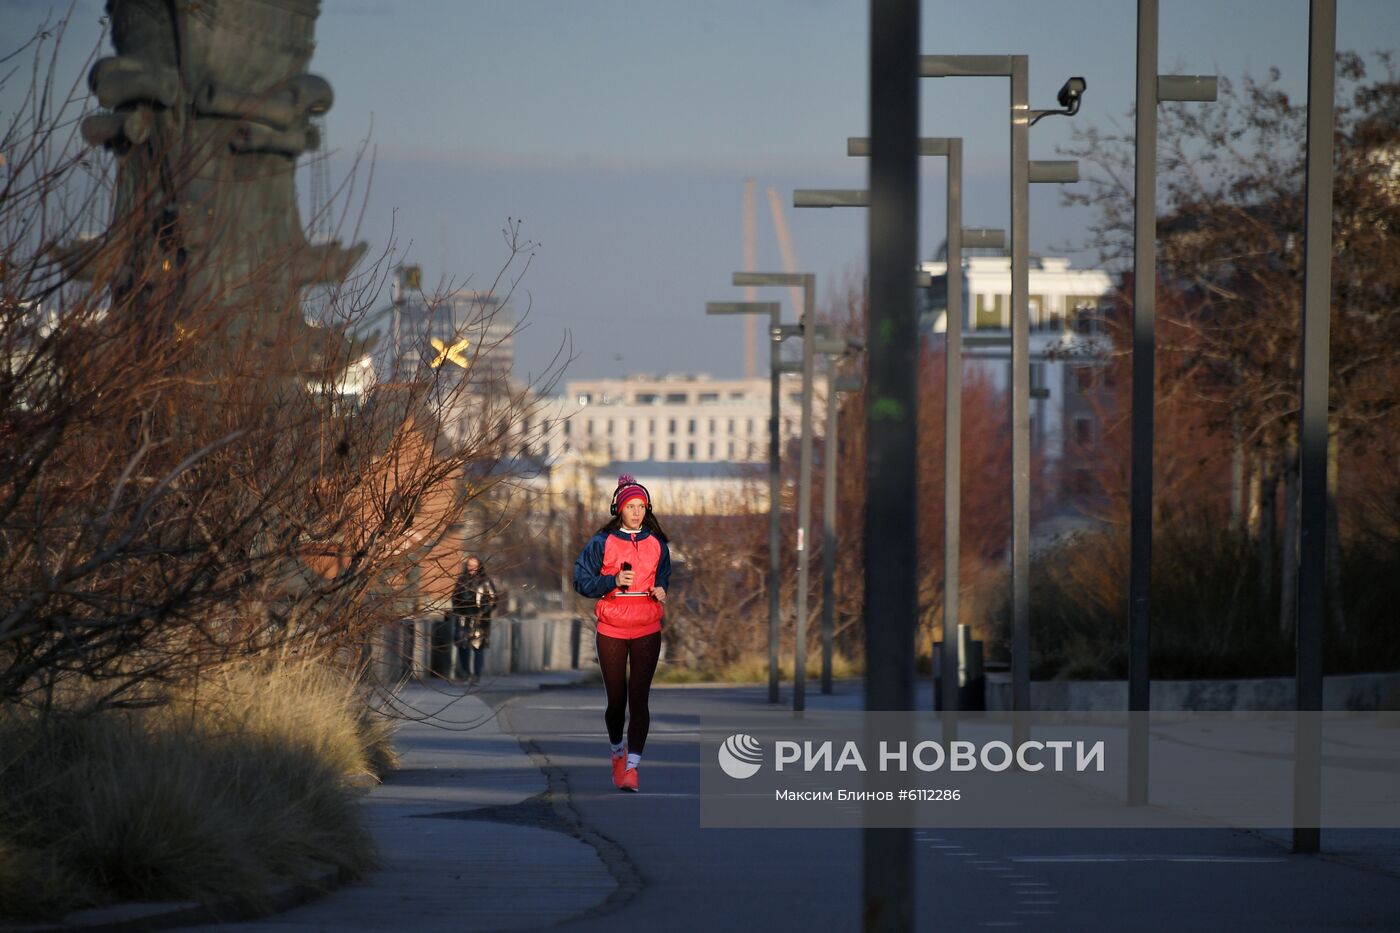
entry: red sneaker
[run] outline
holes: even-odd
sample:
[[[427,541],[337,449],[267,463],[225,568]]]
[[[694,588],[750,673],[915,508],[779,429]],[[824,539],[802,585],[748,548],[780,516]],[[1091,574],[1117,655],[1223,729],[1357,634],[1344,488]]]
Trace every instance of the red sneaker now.
[[[639,791],[638,772],[638,768],[630,768],[625,770],[620,783],[618,785],[621,790],[635,792]]]
[[[624,775],[626,768],[626,753],[619,755],[612,756],[612,774],[615,787],[621,789],[623,786]]]

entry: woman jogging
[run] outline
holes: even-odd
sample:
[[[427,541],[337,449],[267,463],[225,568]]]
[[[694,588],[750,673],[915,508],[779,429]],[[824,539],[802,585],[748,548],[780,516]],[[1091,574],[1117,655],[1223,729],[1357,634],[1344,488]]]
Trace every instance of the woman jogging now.
[[[629,474],[621,475],[610,505],[611,520],[590,539],[574,565],[573,583],[579,595],[596,599],[597,651],[607,696],[605,722],[610,741],[614,784],[619,790],[638,791],[638,770],[649,727],[648,695],[660,652],[660,631],[670,574],[670,558],[666,535],[653,514],[649,492]],[[631,713],[624,740],[624,722],[629,704]]]

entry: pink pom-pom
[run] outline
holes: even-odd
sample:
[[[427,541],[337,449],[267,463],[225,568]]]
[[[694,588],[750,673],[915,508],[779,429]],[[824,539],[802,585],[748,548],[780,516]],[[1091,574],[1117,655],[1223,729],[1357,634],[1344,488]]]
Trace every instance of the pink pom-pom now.
[[[635,484],[635,479],[631,474],[625,473],[618,477],[618,487]]]

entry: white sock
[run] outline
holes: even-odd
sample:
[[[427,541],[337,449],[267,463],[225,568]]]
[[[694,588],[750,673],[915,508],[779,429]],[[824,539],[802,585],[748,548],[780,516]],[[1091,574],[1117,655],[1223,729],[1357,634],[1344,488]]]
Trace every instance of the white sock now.
[[[637,768],[642,757],[640,753],[628,753],[626,767],[629,770]]]
[[[626,748],[626,744],[625,740],[614,744],[610,743],[610,747],[613,757],[621,757]]]

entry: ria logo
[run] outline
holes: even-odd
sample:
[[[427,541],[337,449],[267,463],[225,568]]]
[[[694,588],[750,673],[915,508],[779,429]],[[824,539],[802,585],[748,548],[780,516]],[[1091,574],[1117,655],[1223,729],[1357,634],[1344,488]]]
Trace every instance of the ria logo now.
[[[763,749],[760,742],[748,734],[739,733],[732,735],[722,743],[717,754],[719,765],[727,776],[740,780],[750,778],[760,770],[763,757]]]

